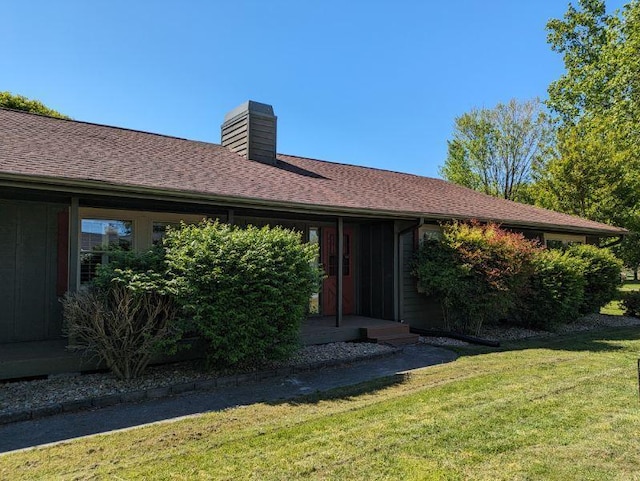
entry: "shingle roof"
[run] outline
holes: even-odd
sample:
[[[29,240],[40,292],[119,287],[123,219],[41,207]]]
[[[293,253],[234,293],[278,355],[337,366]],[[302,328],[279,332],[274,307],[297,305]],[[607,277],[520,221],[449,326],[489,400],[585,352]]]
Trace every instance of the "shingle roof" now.
[[[187,196],[194,195],[242,201],[311,209],[326,208],[331,211],[383,213],[400,217],[425,217],[438,219],[461,218],[496,221],[511,225],[545,227],[562,230],[617,235],[625,230],[579,218],[488,196],[441,180],[409,174],[285,155],[278,155],[278,166],[271,166],[248,160],[231,152],[220,145],[89,123],[57,119],[0,108],[0,179],[48,180],[52,183],[102,183],[114,188],[148,189]]]

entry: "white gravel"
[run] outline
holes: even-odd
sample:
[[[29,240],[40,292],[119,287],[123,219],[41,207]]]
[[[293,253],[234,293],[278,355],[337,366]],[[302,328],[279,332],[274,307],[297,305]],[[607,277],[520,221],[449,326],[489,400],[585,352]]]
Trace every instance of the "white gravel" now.
[[[206,372],[196,369],[189,363],[149,368],[141,378],[128,381],[121,381],[109,374],[94,374],[70,376],[58,376],[43,380],[25,381],[0,384],[0,413],[38,408],[53,404],[161,387],[215,378],[217,373]],[[390,353],[397,349],[389,346],[367,343],[338,343],[304,347],[288,363],[283,363],[279,366],[303,366],[316,363],[331,362],[348,362],[363,358]],[[640,326],[640,319],[621,316],[591,315],[583,318],[577,322],[563,325],[557,329],[557,333],[568,333],[609,327]],[[550,332],[512,327],[510,328],[484,328],[479,337],[496,340],[515,340],[536,337],[549,337],[557,334]],[[463,341],[444,337],[420,337],[421,343],[439,346],[463,346],[469,344]]]
[[[53,376],[48,379],[16,382],[0,384],[0,413],[10,412],[18,410],[29,410],[53,404],[161,387],[215,378],[220,373],[204,372],[193,367],[192,363],[181,363],[174,365],[151,367],[138,379],[124,381],[116,379],[113,375],[106,373],[69,376]],[[288,363],[280,363],[280,367],[293,366],[297,367],[330,361],[348,362],[359,359],[390,353],[397,349],[389,346],[367,343],[339,343],[303,347]]]
[[[600,314],[591,314],[582,318],[575,322],[561,325],[553,332],[515,327],[502,327],[488,326],[482,328],[479,338],[499,341],[518,340],[530,338],[537,338],[550,337],[555,335],[586,331],[611,327],[617,327],[640,326],[640,319],[632,317],[622,316],[616,316]],[[427,344],[438,346],[464,346],[470,344],[464,341],[443,337],[421,337],[420,341]]]

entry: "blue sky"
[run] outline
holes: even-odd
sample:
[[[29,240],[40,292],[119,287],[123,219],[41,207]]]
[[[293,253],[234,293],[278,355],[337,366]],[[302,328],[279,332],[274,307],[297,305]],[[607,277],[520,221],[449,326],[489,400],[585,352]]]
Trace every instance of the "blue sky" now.
[[[76,119],[218,143],[223,114],[248,99],[272,104],[278,119],[278,152],[433,176],[446,158],[446,142],[451,135],[454,118],[475,107],[490,107],[510,99],[545,98],[547,85],[562,74],[562,61],[546,44],[545,24],[549,19],[562,17],[569,2],[561,0],[454,0],[437,2],[428,0],[218,1],[194,0],[173,1],[111,0],[93,1],[7,1],[2,6],[0,89],[36,99]],[[608,9],[620,8],[624,0],[607,1]]]

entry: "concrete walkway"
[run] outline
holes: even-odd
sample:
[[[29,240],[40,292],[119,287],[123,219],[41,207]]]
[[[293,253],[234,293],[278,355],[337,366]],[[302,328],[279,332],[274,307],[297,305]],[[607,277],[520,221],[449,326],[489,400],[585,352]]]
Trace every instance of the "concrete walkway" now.
[[[43,445],[116,430],[134,427],[156,422],[173,420],[185,416],[220,410],[236,406],[290,399],[304,395],[357,384],[378,378],[390,376],[408,371],[455,360],[456,354],[445,349],[424,345],[405,347],[401,352],[392,356],[356,362],[350,364],[300,373],[282,378],[273,378],[253,383],[216,389],[208,392],[191,392],[162,399],[147,401],[136,404],[122,404],[89,411],[74,412],[0,426],[0,453]]]

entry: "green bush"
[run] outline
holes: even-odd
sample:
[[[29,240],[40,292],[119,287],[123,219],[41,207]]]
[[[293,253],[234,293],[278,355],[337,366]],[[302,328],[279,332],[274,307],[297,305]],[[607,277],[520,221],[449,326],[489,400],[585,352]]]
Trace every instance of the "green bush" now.
[[[241,228],[206,221],[198,225],[183,225],[180,230],[169,230],[165,238],[166,259],[177,288],[178,299],[190,323],[189,327],[202,336],[207,343],[207,358],[210,364],[217,367],[252,365],[266,361],[288,358],[297,348],[300,325],[306,314],[310,296],[318,283],[318,272],[311,264],[317,257],[317,247],[302,243],[299,233],[281,228]]]
[[[428,295],[434,295],[440,299],[448,328],[459,331],[477,333],[484,323],[497,322],[513,310],[527,283],[531,270],[531,260],[538,248],[535,242],[527,240],[521,235],[506,231],[494,224],[481,225],[457,222],[443,227],[443,236],[441,240],[425,240],[420,246],[414,264],[413,274],[417,277],[419,287]]]
[[[147,290],[156,290],[169,293],[172,289],[168,271],[165,260],[164,249],[160,246],[156,246],[145,252],[138,252],[115,249],[109,251],[109,263],[97,265],[95,277],[91,281],[92,285],[103,291],[107,290],[115,280],[126,283],[133,282],[134,284],[139,281],[146,283]]]
[[[640,317],[640,291],[627,291],[622,294],[622,304],[625,309],[625,315],[630,316],[636,317]]]
[[[167,275],[161,250],[156,250],[139,254],[130,252],[116,251],[110,253],[110,263],[99,267],[95,278],[90,286],[74,293],[68,293],[63,300],[63,309],[66,327],[70,340],[70,346],[104,361],[119,379],[129,379],[137,377],[142,373],[156,352],[170,353],[175,351],[181,333],[178,318],[179,309],[172,284]]]
[[[617,290],[621,283],[621,276],[622,262],[613,255],[609,250],[590,245],[573,245],[567,249],[566,255],[582,260],[583,268],[582,274],[585,281],[585,290],[583,302],[580,308],[582,314],[597,312],[617,296]]]
[[[517,323],[529,328],[544,329],[549,330],[561,323],[577,319],[583,301],[585,286],[585,281],[583,275],[584,264],[581,260],[556,250],[540,250],[532,259],[533,271],[529,280],[528,288],[520,299],[512,319]]]

